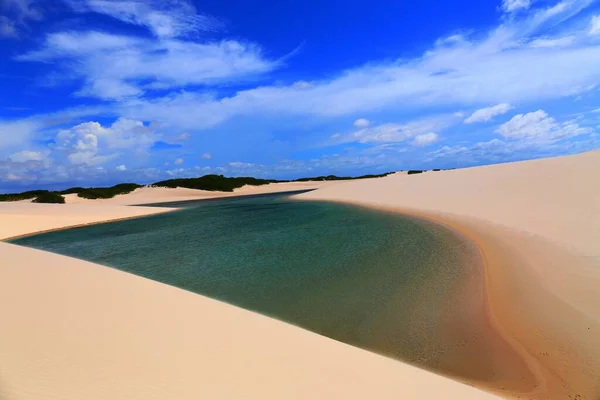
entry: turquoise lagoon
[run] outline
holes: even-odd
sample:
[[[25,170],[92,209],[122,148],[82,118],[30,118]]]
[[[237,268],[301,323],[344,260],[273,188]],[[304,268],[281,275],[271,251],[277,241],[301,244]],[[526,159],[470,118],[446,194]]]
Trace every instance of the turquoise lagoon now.
[[[485,329],[473,322],[481,313],[480,294],[464,296],[465,282],[478,292],[481,274],[474,246],[454,233],[436,224],[400,215],[347,205],[322,202],[296,201],[283,194],[202,202],[180,203],[181,209],[170,213],[43,234],[17,239],[13,243],[91,261],[171,285],[267,315],[349,344],[439,371],[457,371],[455,359],[466,356],[464,343],[482,336]]]

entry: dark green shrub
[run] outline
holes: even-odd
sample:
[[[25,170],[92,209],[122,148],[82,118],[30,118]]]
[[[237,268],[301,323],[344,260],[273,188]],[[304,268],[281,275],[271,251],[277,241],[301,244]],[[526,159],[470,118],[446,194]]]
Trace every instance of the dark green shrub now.
[[[408,175],[419,174],[423,173],[425,171],[419,170],[409,170],[408,173]]]
[[[7,194],[4,194],[0,195],[0,201],[17,201],[24,200],[33,199],[43,194],[48,193],[48,191],[46,190],[37,190],[33,191],[29,191],[20,193]]]
[[[79,197],[87,199],[107,199],[112,198],[118,195],[127,194],[142,186],[137,184],[131,183],[123,183],[111,187],[103,188],[85,188],[77,187],[68,189],[61,192],[61,194],[68,194],[77,193]]]
[[[433,169],[434,172],[438,172],[442,170],[440,169]]]
[[[374,174],[364,175],[356,177],[340,177],[335,175],[321,176],[309,178],[301,178],[294,181],[298,182],[319,181],[347,180],[364,179],[374,178],[378,178],[387,176],[394,173],[392,172],[389,172],[381,174],[376,175]]]
[[[38,195],[33,201],[35,203],[47,203],[62,204],[66,203],[64,198],[60,193],[56,192],[46,192]]]
[[[274,180],[267,180],[250,177],[227,178],[222,175],[206,175],[198,178],[176,179],[167,180],[155,183],[151,186],[173,188],[180,187],[201,190],[231,192],[235,189],[247,185],[258,186],[278,182]]]
[[[60,193],[64,195],[66,194],[70,194],[79,193],[87,189],[83,188],[84,187],[74,187],[61,191]]]

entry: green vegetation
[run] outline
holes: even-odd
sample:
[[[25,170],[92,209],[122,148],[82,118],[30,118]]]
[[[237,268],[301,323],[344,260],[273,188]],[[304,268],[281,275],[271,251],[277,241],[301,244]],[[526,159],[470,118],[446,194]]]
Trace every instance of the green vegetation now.
[[[230,192],[245,185],[249,185],[258,186],[272,183],[293,182],[327,181],[338,180],[347,180],[358,179],[377,178],[386,176],[392,173],[387,173],[378,175],[367,175],[356,177],[341,177],[333,175],[296,179],[291,181],[287,180],[268,180],[249,177],[228,178],[221,175],[208,175],[197,178],[179,179],[173,179],[155,183],[151,186],[174,188],[181,187],[201,190],[214,191],[219,191]]]
[[[178,187],[210,191],[233,192],[236,188],[240,188],[246,185],[259,186],[272,183],[291,182],[300,182],[346,180],[375,178],[386,177],[394,172],[390,172],[382,174],[374,175],[374,174],[355,177],[341,177],[334,175],[302,178],[290,181],[261,179],[250,177],[239,177],[231,178],[220,175],[207,175],[196,178],[171,179],[155,183],[150,186],[159,187],[176,188]],[[52,192],[45,190],[38,190],[12,194],[0,194],[0,202],[9,201],[32,200],[37,203],[65,203],[63,195],[74,194],[86,199],[108,199],[120,195],[126,194],[144,186],[133,183],[124,183],[109,187],[98,187],[94,188],[74,187],[58,192]],[[422,172],[409,171],[409,174]]]
[[[355,177],[341,177],[334,175],[323,176],[308,178],[302,178],[294,180],[294,182],[322,181],[345,180],[365,179],[374,178],[378,178],[388,176],[394,172],[387,172],[387,173],[375,175],[371,174],[372,175],[366,175]]]
[[[425,171],[419,170],[409,170],[408,173],[408,175],[419,174],[423,173]]]
[[[278,182],[274,180],[267,180],[248,177],[228,178],[221,175],[206,175],[198,178],[176,179],[167,180],[155,183],[150,186],[173,188],[180,187],[201,190],[231,192],[238,188],[248,185],[258,186]]]
[[[34,191],[29,191],[21,193],[13,194],[4,194],[0,195],[0,202],[5,202],[27,200],[32,200],[37,203],[65,203],[64,199],[59,193],[55,192],[51,192],[47,190],[36,190]]]
[[[77,193],[79,197],[87,199],[107,199],[112,198],[118,195],[127,194],[143,186],[133,183],[123,183],[111,187],[103,188],[85,188],[77,187],[68,189],[60,192],[62,194],[70,194]]]
[[[433,169],[434,172],[438,172],[442,170],[440,169]]]
[[[86,190],[85,188],[81,187],[74,187],[61,191],[60,193],[64,195],[69,194],[79,193]]]
[[[0,201],[4,202],[11,201],[17,201],[33,199],[37,198],[40,195],[49,192],[46,190],[37,190],[33,191],[29,191],[21,193],[9,194],[0,194]]]
[[[41,194],[37,196],[38,197],[32,201],[35,203],[46,203],[63,204],[65,203],[65,199],[60,193],[56,192],[47,192]]]

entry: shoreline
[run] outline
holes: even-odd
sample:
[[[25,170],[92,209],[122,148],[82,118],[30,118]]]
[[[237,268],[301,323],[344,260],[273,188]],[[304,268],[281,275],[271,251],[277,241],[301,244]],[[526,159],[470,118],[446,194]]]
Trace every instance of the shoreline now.
[[[66,204],[35,204],[31,202],[0,202],[0,218],[4,215],[11,217],[27,216],[32,210],[41,211],[45,208],[49,211],[53,208],[60,211],[66,207],[73,207],[93,209],[112,208],[109,213],[118,215],[110,215],[105,218],[84,218],[85,221],[68,224],[59,223],[52,227],[33,230],[26,230],[22,233],[13,234],[4,232],[0,229],[0,242],[5,242],[31,236],[68,229],[74,229],[94,225],[146,217],[153,215],[177,211],[185,207],[169,207],[169,205],[186,204],[190,203],[249,198],[277,195],[286,195],[291,196],[310,192],[320,187],[318,183],[311,186],[301,184],[302,189],[291,190],[285,186],[279,189],[271,187],[275,184],[245,188],[232,192],[210,192],[198,190],[175,188],[143,188],[128,194],[116,196],[110,199],[101,199],[91,200],[78,198],[74,201],[75,197],[71,195],[66,195],[69,200]],[[129,200],[132,194],[138,198],[140,193],[149,190],[153,190],[157,193],[160,200],[156,201],[149,199],[142,203],[133,203]],[[161,193],[175,194],[174,199],[161,195]],[[2,208],[15,208],[12,213],[6,213]],[[337,180],[324,183],[328,185],[337,183]],[[184,196],[177,194],[183,190]]]
[[[531,355],[509,335],[505,333],[502,325],[498,323],[493,312],[489,295],[490,287],[490,261],[478,236],[474,234],[473,230],[467,228],[458,216],[444,216],[413,209],[406,209],[390,206],[360,202],[352,200],[309,198],[311,199],[295,198],[298,201],[324,201],[334,203],[347,204],[405,216],[417,220],[425,221],[451,232],[462,240],[466,241],[477,248],[477,256],[481,264],[483,279],[484,306],[486,313],[486,319],[492,329],[514,352],[518,354],[529,370],[539,380],[528,385],[533,388],[537,387],[544,380],[539,371],[540,367]],[[441,371],[430,371],[468,385],[476,387],[489,393],[495,394],[504,398],[519,398],[524,395],[535,393],[521,392],[512,392],[508,390],[503,390],[496,385],[490,385],[480,381],[474,381],[458,375]],[[550,397],[540,397],[539,399],[550,399]]]
[[[251,198],[282,195],[290,197],[296,195],[307,193],[317,189],[308,189],[306,190],[300,190],[276,192],[270,192],[257,194],[247,193],[249,194],[229,195],[228,192],[213,192],[216,193],[226,193],[228,194],[221,197],[216,196],[209,198],[201,198],[188,200],[174,201],[168,201],[153,203],[136,204],[128,205],[124,205],[121,207],[146,208],[152,208],[157,210],[155,211],[148,210],[148,214],[143,214],[131,216],[114,218],[89,222],[73,225],[69,225],[21,234],[13,236],[4,236],[0,237],[0,242],[8,242],[19,239],[58,231],[81,228],[89,226],[142,218],[165,213],[176,212],[186,207],[170,207],[170,205],[211,202],[225,200]]]
[[[4,237],[0,237],[0,242],[4,242],[7,243],[19,239],[49,233],[92,226],[122,221],[135,219],[149,217],[149,216],[178,211],[180,209],[174,208],[164,208],[164,211],[149,214],[132,216],[128,217],[123,217],[105,220],[102,220],[74,225],[70,225],[62,227],[53,228],[45,230],[31,232],[14,236]]]
[[[505,285],[515,269],[514,265],[523,265],[524,261],[519,254],[515,255],[515,249],[503,243],[507,236],[513,236],[513,242],[521,241],[528,235],[532,241],[540,241],[541,238],[495,225],[489,222],[462,216],[398,206],[372,203],[353,199],[327,198],[316,193],[308,198],[294,197],[300,201],[328,201],[375,209],[386,212],[397,213],[413,218],[422,219],[441,226],[457,234],[472,243],[477,247],[484,269],[486,311],[495,330],[520,357],[536,380],[531,386],[531,391],[510,391],[494,386],[466,380],[447,374],[443,375],[505,398],[523,398],[539,400],[559,400],[569,397],[594,400],[600,391],[600,383],[596,382],[594,373],[600,371],[600,362],[594,357],[594,353],[600,355],[600,346],[590,346],[586,349],[570,348],[571,353],[558,359],[545,363],[541,361],[539,355],[546,357],[551,355],[550,351],[557,353],[570,353],[564,349],[569,347],[569,336],[552,338],[555,343],[536,342],[537,337],[530,338],[529,330],[542,337],[550,331],[535,330],[535,324],[529,324],[531,329],[527,329],[512,321],[513,313],[511,309],[502,305],[508,298],[505,294],[511,286]],[[559,253],[569,259],[577,256],[542,240],[543,251],[553,247],[552,254]],[[541,295],[547,300],[554,299],[559,305],[564,302],[545,287],[540,287]],[[582,372],[576,368],[580,365],[588,365],[592,370],[586,372],[584,377],[578,377]],[[596,332],[600,331],[600,318],[585,324],[593,326],[595,321]],[[553,324],[538,318],[540,326]],[[590,339],[590,343],[600,345],[600,339]],[[585,350],[593,351],[592,355],[582,356]],[[529,311],[528,318],[536,313],[537,309]],[[568,384],[565,378],[572,379],[576,384]],[[583,321],[572,321],[580,326]],[[527,342],[531,347],[524,346],[523,341]],[[578,387],[577,382],[585,388]]]
[[[29,399],[60,398],[76,400],[82,397],[90,399],[113,398],[239,398],[251,394],[258,398],[280,398],[301,399],[318,395],[359,399],[371,396],[379,398],[407,398],[490,399],[496,397],[464,384],[393,359],[339,342],[283,322],[183,290],[108,267],[54,254],[0,242],[0,252],[17,263],[0,265],[0,314],[11,329],[0,332],[0,358],[4,360],[0,397]],[[199,315],[190,321],[189,315]]]
[[[461,241],[465,241],[475,246],[477,250],[477,256],[483,267],[484,303],[486,311],[486,320],[502,341],[506,342],[509,346],[525,360],[528,354],[513,343],[511,343],[511,338],[501,332],[501,326],[494,319],[494,314],[490,312],[489,299],[487,293],[489,284],[488,279],[486,255],[477,241],[473,239],[470,231],[465,230],[463,226],[447,219],[414,210],[400,209],[394,207],[376,206],[359,202],[338,200],[323,200],[315,199],[307,201],[319,201],[334,202],[375,209],[381,212],[387,212],[397,214],[420,221],[424,221],[440,227],[459,237]],[[487,392],[505,397],[512,397],[512,393],[500,390],[498,387],[486,385],[484,382],[467,379],[459,374],[453,374],[452,371],[433,370],[416,364],[414,367],[438,375],[443,376],[461,383],[481,389]],[[5,242],[19,238],[37,235],[60,230],[75,229],[87,226],[114,222],[131,219],[142,218],[156,214],[148,214],[129,217],[105,220],[82,224],[74,226],[67,226],[44,231],[33,232],[16,237],[4,238],[0,240]],[[181,208],[167,208],[155,207],[163,213],[177,211]],[[308,192],[283,192],[291,196],[303,194]],[[412,365],[402,360],[391,358],[390,359],[403,364]],[[220,200],[221,199],[197,199],[196,202]],[[257,195],[237,196],[238,197],[254,197]],[[293,200],[303,200],[296,197],[289,197]],[[526,364],[530,364],[532,360],[528,360]],[[273,195],[270,193],[259,196]],[[389,358],[386,354],[380,356]],[[222,197],[226,199],[231,197]],[[112,267],[101,266],[107,268]],[[228,304],[228,306],[236,307]]]

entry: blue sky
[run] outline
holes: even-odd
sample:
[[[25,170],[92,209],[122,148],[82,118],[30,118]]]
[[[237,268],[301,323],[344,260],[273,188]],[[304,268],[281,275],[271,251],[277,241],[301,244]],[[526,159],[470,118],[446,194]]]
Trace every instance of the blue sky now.
[[[0,191],[106,184],[127,181],[146,183],[172,177],[189,177],[212,173],[287,178],[325,174],[352,175],[403,169],[461,167],[580,152],[600,147],[600,0],[371,1],[355,0],[304,1],[70,0],[0,0]]]

